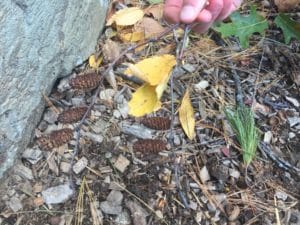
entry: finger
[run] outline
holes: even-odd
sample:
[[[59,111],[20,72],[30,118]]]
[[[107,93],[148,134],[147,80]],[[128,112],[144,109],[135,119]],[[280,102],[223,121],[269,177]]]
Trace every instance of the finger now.
[[[207,10],[211,13],[212,17],[212,20],[214,20],[218,17],[222,10],[224,5],[223,2],[223,0],[210,0],[210,1],[209,5],[206,7],[206,11]]]
[[[182,8],[183,0],[166,0],[164,10],[164,16],[167,21],[171,23],[179,23],[180,21],[180,13]]]
[[[212,14],[207,9],[203,9],[199,14],[196,19],[197,22],[202,23],[208,23],[212,21]]]
[[[200,23],[194,27],[193,26],[193,31],[197,32],[198,33],[203,33],[207,31],[213,23],[213,21],[209,21],[211,22],[204,23]]]
[[[197,17],[204,7],[206,3],[206,0],[183,0],[182,9],[180,13],[180,18],[181,22],[186,23],[191,23],[195,21]]]
[[[233,4],[233,0],[223,0],[224,2],[223,8],[219,15],[216,19],[217,20],[222,20],[228,17],[229,15],[233,10],[234,5]]]
[[[242,0],[233,0],[231,5],[227,13],[225,12],[223,16],[221,12],[220,16],[216,19],[219,20],[223,20],[228,17],[231,13],[238,9],[242,3]]]

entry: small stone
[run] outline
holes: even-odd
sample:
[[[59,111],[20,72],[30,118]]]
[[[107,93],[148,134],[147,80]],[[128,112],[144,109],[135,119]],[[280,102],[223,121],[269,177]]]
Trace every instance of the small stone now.
[[[60,165],[60,170],[64,173],[69,173],[70,172],[71,164],[67,162],[61,162]]]
[[[180,137],[178,135],[174,135],[174,137],[173,141],[175,146],[179,146],[181,143]]]
[[[123,100],[126,102],[120,105],[118,105],[118,109],[120,113],[121,114],[123,119],[126,119],[128,116],[129,109],[128,104],[126,100]]]
[[[300,117],[288,117],[288,122],[289,120],[290,127],[293,127],[297,125],[298,124],[300,124]]]
[[[114,190],[112,190],[107,197],[107,199],[106,200],[115,204],[116,205],[121,205],[123,199],[123,195],[120,191]]]
[[[69,184],[62,184],[64,185],[60,185],[46,189],[47,190],[42,191],[42,195],[46,204],[58,204],[62,203],[66,201],[74,194],[72,189],[70,188]]]
[[[264,140],[262,140],[266,143],[270,143],[272,138],[272,132],[271,131],[267,131],[264,135]]]
[[[289,197],[288,196],[285,192],[280,191],[276,191],[275,196],[279,199],[284,200],[282,201],[287,201],[285,200]]]
[[[113,112],[113,116],[118,119],[121,117],[121,112],[120,114],[119,110],[114,110]]]
[[[189,207],[193,210],[197,210],[198,204],[196,202],[192,201],[190,201]]]
[[[298,100],[294,98],[290,97],[286,97],[288,96],[284,97],[286,98],[286,100],[293,104],[296,108],[299,108],[300,106],[300,104]]]
[[[80,159],[74,164],[73,169],[74,173],[77,174],[81,173],[84,170],[88,164],[88,162],[87,158],[83,157]]]
[[[296,137],[296,134],[292,132],[289,132],[288,137],[289,135],[289,139],[294,139],[292,138]]]
[[[8,203],[8,205],[12,210],[12,211],[16,213],[18,211],[21,209],[22,209],[23,206],[22,203],[20,199],[14,196],[15,197],[11,197]]]
[[[118,225],[130,225],[131,223],[131,219],[129,213],[128,214],[127,210],[123,210],[115,219],[115,223]]]
[[[221,204],[224,200],[225,201],[227,197],[226,198],[226,194],[220,193],[222,194],[218,194],[214,195],[215,200],[219,203],[217,204]]]
[[[62,93],[63,92],[64,92],[69,89],[70,89],[69,81],[69,77],[67,78],[61,79],[57,87],[58,92]]]
[[[100,208],[104,213],[112,215],[117,215],[121,213],[122,211],[122,206],[118,205],[114,205],[112,202],[106,201],[104,201],[100,203]]]
[[[102,135],[98,134],[94,134],[90,132],[86,132],[82,131],[81,133],[83,137],[84,136],[97,143],[102,143],[104,138],[103,137]]]
[[[106,152],[105,154],[105,158],[108,159],[110,159],[112,157],[112,153],[110,152]]]
[[[15,195],[16,192],[15,189],[9,189],[7,190],[7,194],[9,197],[13,197],[11,196]]]
[[[209,87],[209,82],[205,80],[203,80],[198,83],[194,85],[194,87],[197,92],[200,92],[204,90]]]
[[[100,119],[99,119],[90,126],[93,132],[98,133],[96,134],[102,133],[100,134],[105,134],[107,129],[111,126],[110,125],[107,121]]]
[[[84,105],[85,102],[83,97],[75,97],[71,99],[71,102],[74,108],[75,107]]]
[[[25,179],[32,180],[34,179],[33,176],[32,170],[25,166],[21,164],[17,164],[14,169],[16,174],[20,176]]]
[[[201,182],[204,183],[206,183],[209,179],[210,181],[210,176],[208,170],[206,166],[205,166],[200,170],[200,174],[199,174]]]
[[[23,158],[27,160],[33,165],[37,163],[38,161],[42,159],[43,155],[41,150],[37,147],[33,148],[28,148],[23,152],[22,157]]]
[[[122,124],[121,122],[121,129],[123,133],[130,135],[132,135],[141,139],[153,139],[152,130],[140,125],[135,124],[131,124],[127,122],[123,122]]]
[[[111,183],[111,179],[110,176],[106,176],[103,181],[104,183],[109,184]]]
[[[44,114],[43,119],[50,124],[54,124],[57,120],[58,116],[58,114],[53,111],[54,110],[48,109]]]
[[[183,69],[190,73],[194,72],[196,68],[195,67],[194,65],[190,64],[185,64],[184,66],[183,64]]]
[[[114,167],[120,171],[122,174],[125,171],[128,166],[129,166],[130,162],[125,156],[121,155],[119,155],[119,156],[115,163],[114,162]]]
[[[238,179],[240,176],[240,172],[237,170],[229,168],[229,175],[234,178]]]
[[[116,92],[114,89],[107,89],[102,91],[101,91],[99,96],[101,100],[109,101],[113,101],[112,100]]]

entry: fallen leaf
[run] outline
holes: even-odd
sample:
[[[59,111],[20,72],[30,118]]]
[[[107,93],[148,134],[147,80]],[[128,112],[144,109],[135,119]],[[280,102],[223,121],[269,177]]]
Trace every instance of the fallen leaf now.
[[[144,17],[140,22],[135,25],[136,26],[136,30],[140,30],[143,31],[146,39],[148,38],[152,38],[157,36],[163,32],[164,32],[165,29],[162,27],[160,23],[153,19],[148,17]]]
[[[193,140],[195,136],[195,125],[194,110],[192,106],[189,94],[189,91],[187,90],[182,100],[179,110],[179,119],[182,127],[185,133],[191,141],[192,140]]]
[[[145,39],[145,35],[144,31],[134,31],[136,30],[132,31],[131,29],[128,33],[128,30],[124,30],[119,32],[118,31],[118,36],[121,40],[123,42],[137,42]]]
[[[268,27],[268,23],[266,19],[262,16],[258,14],[256,8],[253,6],[251,6],[251,10],[249,15],[247,16],[242,15],[238,12],[235,12],[231,14],[230,18],[232,22],[230,23],[222,23],[214,28],[223,35],[221,36],[224,37],[228,37],[232,35],[233,35],[239,38],[241,45],[243,48],[247,48],[249,45],[249,39],[253,33],[259,33],[263,35],[265,31]]]
[[[150,6],[144,10],[145,14],[150,16],[151,14],[156,20],[160,20],[163,16],[163,12],[164,6],[163,4],[155,4]]]
[[[143,18],[144,14],[144,12],[140,9],[136,7],[130,7],[132,8],[127,8],[120,10],[113,15],[107,22],[106,26],[110,26],[111,25],[115,22],[117,26],[128,26],[133,25]]]
[[[130,109],[128,114],[130,114],[137,117],[142,116],[157,110],[161,107],[161,103],[157,97],[157,95],[155,89],[156,87],[148,84],[144,84],[144,85],[137,89],[135,93],[132,96],[132,98],[128,104]]]
[[[298,6],[300,5],[300,0],[276,0],[274,1],[280,12],[288,11],[289,10],[294,9]]]
[[[300,40],[300,23],[293,20],[288,16],[284,14],[280,13],[275,19],[275,21],[274,21],[277,26],[282,29],[284,36],[286,45],[287,44],[288,44],[293,37],[299,40]]]
[[[109,39],[105,41],[105,43],[102,48],[103,55],[105,60],[109,62],[111,62],[118,58],[120,54],[120,46],[115,42]]]
[[[152,86],[155,86],[165,81],[167,77],[168,77],[173,67],[176,63],[176,60],[174,56],[166,54],[167,55],[156,56],[149,58],[145,59],[130,67],[124,72],[127,75],[131,76],[133,75],[139,78],[148,83]],[[135,71],[139,71],[138,73]]]
[[[97,60],[96,57],[94,54],[90,56],[89,59],[89,66],[92,68],[97,69],[100,65],[102,62],[103,58],[101,57],[100,56]]]

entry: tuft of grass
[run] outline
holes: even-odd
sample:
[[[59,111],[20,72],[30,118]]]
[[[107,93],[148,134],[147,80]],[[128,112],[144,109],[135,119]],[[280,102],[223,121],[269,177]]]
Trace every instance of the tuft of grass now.
[[[235,133],[241,147],[243,151],[243,160],[247,167],[249,165],[255,156],[257,147],[259,142],[258,131],[255,125],[254,115],[251,109],[245,106],[240,106],[234,111],[233,111],[229,109],[225,109],[225,113],[226,117],[229,122],[231,127]]]

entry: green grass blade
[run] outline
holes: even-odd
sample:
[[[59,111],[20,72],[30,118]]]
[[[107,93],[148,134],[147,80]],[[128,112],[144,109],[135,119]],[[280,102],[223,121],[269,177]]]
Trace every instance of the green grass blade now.
[[[233,112],[233,111],[229,109],[225,109],[225,113],[227,120],[228,120],[231,127],[235,133],[238,141],[243,151],[243,157],[244,163],[248,166],[251,162],[255,156],[258,143],[259,140],[258,135],[257,129],[255,125],[254,115],[251,109],[244,106],[242,107],[238,107],[236,111]]]

